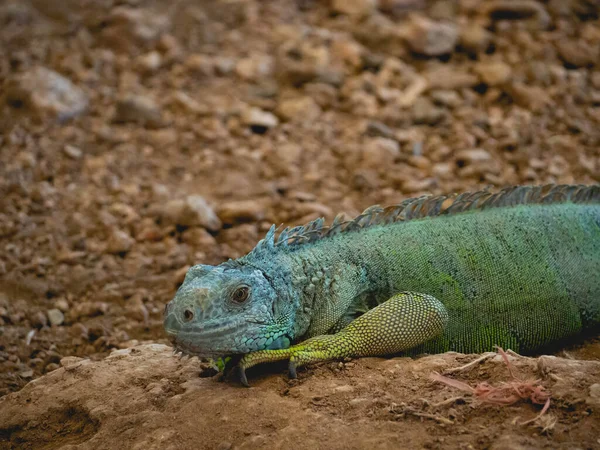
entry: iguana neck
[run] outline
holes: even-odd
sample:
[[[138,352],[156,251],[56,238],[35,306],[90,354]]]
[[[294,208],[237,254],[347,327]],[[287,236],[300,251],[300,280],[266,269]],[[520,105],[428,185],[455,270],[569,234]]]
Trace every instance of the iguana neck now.
[[[342,318],[351,304],[370,292],[382,292],[387,286],[379,286],[379,282],[387,283],[384,277],[368,277],[369,263],[365,261],[361,255],[354,254],[352,259],[345,251],[335,252],[328,248],[322,249],[318,246],[307,246],[289,254],[290,267],[293,275],[292,280],[293,286],[299,294],[299,304],[296,314],[295,335],[308,337],[325,333]]]

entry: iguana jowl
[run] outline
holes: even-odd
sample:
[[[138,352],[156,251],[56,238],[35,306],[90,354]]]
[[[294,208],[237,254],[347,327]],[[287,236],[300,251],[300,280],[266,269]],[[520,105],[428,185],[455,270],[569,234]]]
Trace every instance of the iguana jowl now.
[[[331,359],[392,354],[406,351],[437,353],[446,351],[477,352],[493,350],[495,345],[527,353],[600,325],[600,186],[551,185],[510,187],[497,193],[486,191],[448,196],[420,197],[388,208],[372,207],[351,221],[344,222],[338,217],[327,227],[321,218],[301,227],[283,230],[276,240],[274,226],[249,254],[216,266],[196,265],[189,270],[182,285],[165,310],[164,325],[177,350],[201,356],[243,355],[238,365],[243,383],[247,384],[244,369],[262,362],[289,359],[292,377],[297,366]]]

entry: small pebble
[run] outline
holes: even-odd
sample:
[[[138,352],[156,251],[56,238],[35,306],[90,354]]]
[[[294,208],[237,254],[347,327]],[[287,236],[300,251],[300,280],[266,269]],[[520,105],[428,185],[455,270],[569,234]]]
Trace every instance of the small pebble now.
[[[58,326],[63,324],[64,320],[64,316],[63,312],[59,309],[51,309],[47,311],[48,320],[52,326]]]

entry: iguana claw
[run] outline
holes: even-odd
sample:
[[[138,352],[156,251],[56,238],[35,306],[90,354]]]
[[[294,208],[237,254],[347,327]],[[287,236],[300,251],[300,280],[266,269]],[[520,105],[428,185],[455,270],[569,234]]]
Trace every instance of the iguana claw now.
[[[291,360],[290,359],[288,368],[289,376],[290,379],[297,379],[297,364],[295,361]]]
[[[242,385],[246,387],[250,387],[249,383],[248,382],[244,367],[240,365],[238,365],[238,369],[237,370],[239,379]]]
[[[243,364],[240,357],[233,356],[226,359],[222,374],[222,378],[223,382],[232,372],[235,372],[237,377],[243,386],[250,387],[245,372],[246,368]]]

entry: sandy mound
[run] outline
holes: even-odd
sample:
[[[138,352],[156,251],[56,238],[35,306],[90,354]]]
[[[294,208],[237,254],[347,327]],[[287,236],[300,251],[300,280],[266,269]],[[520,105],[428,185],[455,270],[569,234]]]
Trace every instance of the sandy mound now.
[[[483,405],[458,390],[430,381],[430,374],[470,362],[478,356],[451,353],[420,358],[368,358],[346,363],[333,363],[303,372],[298,381],[290,381],[275,368],[250,373],[253,388],[246,389],[232,381],[220,382],[216,378],[201,377],[203,364],[196,359],[178,360],[165,345],[149,344],[116,351],[100,362],[74,358],[63,358],[60,368],[31,382],[21,390],[0,399],[0,448],[129,448],[133,449],[216,448],[220,449],[239,448],[453,448],[461,444],[481,448],[572,448],[575,441],[582,447],[598,446],[599,426],[594,416],[600,412],[600,362],[573,360],[548,356],[537,358],[511,358],[516,372],[523,378],[539,378],[552,395],[551,407],[541,420],[526,426],[519,424],[538,415],[540,408],[524,401],[509,407]],[[501,357],[496,356],[450,376],[473,385],[483,380],[496,385],[510,378]],[[495,423],[494,432],[487,427]]]

